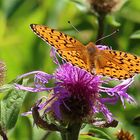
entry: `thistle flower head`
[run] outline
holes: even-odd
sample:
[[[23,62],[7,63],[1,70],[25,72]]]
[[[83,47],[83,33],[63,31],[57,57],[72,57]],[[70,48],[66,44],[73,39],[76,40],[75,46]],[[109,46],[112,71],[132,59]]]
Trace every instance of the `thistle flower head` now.
[[[60,106],[61,110],[66,118],[77,121],[80,121],[89,115],[93,115],[97,112],[95,110],[99,109],[101,106],[100,99],[99,101],[99,96],[98,92],[101,81],[100,77],[96,76],[93,76],[85,71],[80,69],[76,67],[74,67],[70,64],[64,64],[62,67],[58,68],[55,74],[55,77],[57,81],[56,84],[56,90],[60,95],[59,100],[60,98]]]
[[[106,14],[109,13],[119,10],[124,3],[126,1],[120,0],[87,0],[87,1],[90,5],[90,7],[96,11],[98,13]]]
[[[117,139],[120,140],[134,140],[134,135],[129,132],[130,131],[124,131],[122,128],[117,134]]]

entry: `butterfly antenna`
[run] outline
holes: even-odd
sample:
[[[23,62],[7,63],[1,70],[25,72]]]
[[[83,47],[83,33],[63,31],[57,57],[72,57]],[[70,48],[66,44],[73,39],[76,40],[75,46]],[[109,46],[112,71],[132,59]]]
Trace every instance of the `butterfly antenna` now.
[[[68,22],[74,29],[76,31],[79,33],[80,33],[78,29],[72,24],[71,23],[69,20]]]
[[[97,43],[99,41],[109,37],[117,33],[118,31],[119,33],[119,29],[116,30],[110,34],[103,37],[99,39],[94,43]]]

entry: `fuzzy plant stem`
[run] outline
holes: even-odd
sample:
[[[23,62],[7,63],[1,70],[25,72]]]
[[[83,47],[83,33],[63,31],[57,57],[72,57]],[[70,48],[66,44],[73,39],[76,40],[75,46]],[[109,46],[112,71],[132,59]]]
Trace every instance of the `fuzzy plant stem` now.
[[[106,15],[101,13],[101,15],[100,13],[97,19],[98,21],[98,32],[96,42],[97,40],[96,44],[101,44],[101,41],[103,40],[99,40],[103,37],[104,31],[104,27],[105,17]]]
[[[0,127],[0,134],[3,139],[4,140],[8,140],[8,138],[6,134],[3,130],[1,126]]]
[[[63,131],[61,134],[62,140],[78,140],[80,130],[81,126],[81,123],[70,123],[68,126],[67,130],[64,134]]]

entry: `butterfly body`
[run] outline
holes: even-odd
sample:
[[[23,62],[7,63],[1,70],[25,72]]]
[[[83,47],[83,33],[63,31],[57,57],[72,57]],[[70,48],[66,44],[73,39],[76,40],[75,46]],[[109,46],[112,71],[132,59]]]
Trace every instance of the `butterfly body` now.
[[[114,50],[106,49],[102,49],[98,48],[95,44],[91,42],[86,45],[86,46],[77,40],[63,33],[47,27],[43,25],[31,24],[31,28],[35,33],[36,34],[51,46],[55,48],[57,53],[64,59],[68,62],[81,68],[93,74],[97,74],[106,76],[110,76],[112,78],[122,79],[126,79],[131,77],[135,75],[135,73],[140,73],[140,57],[124,52]]]
[[[97,61],[100,63],[100,67],[102,65],[103,59],[102,61],[102,56],[100,54],[101,51],[96,47],[94,43],[91,42],[89,43],[85,46],[85,56],[86,60],[85,63],[87,64],[89,72],[93,74],[95,74],[94,71],[95,73],[95,68],[97,68],[96,60]]]

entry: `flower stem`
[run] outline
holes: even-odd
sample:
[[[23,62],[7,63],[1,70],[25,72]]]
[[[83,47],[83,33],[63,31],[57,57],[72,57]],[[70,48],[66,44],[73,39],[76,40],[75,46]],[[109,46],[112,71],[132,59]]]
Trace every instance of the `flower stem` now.
[[[104,20],[105,20],[105,16],[106,16],[106,14],[99,14],[99,15],[97,19],[98,19],[98,35],[97,35],[97,39],[96,40],[97,41],[96,44],[101,44],[101,40],[100,40],[103,37],[103,33],[104,33]],[[99,41],[98,41],[99,40]]]
[[[64,134],[63,131],[61,134],[62,140],[78,140],[80,130],[81,126],[81,123],[70,123],[68,126],[67,130]]]
[[[3,140],[8,140],[8,138],[6,134],[0,125],[0,135],[2,136]]]

